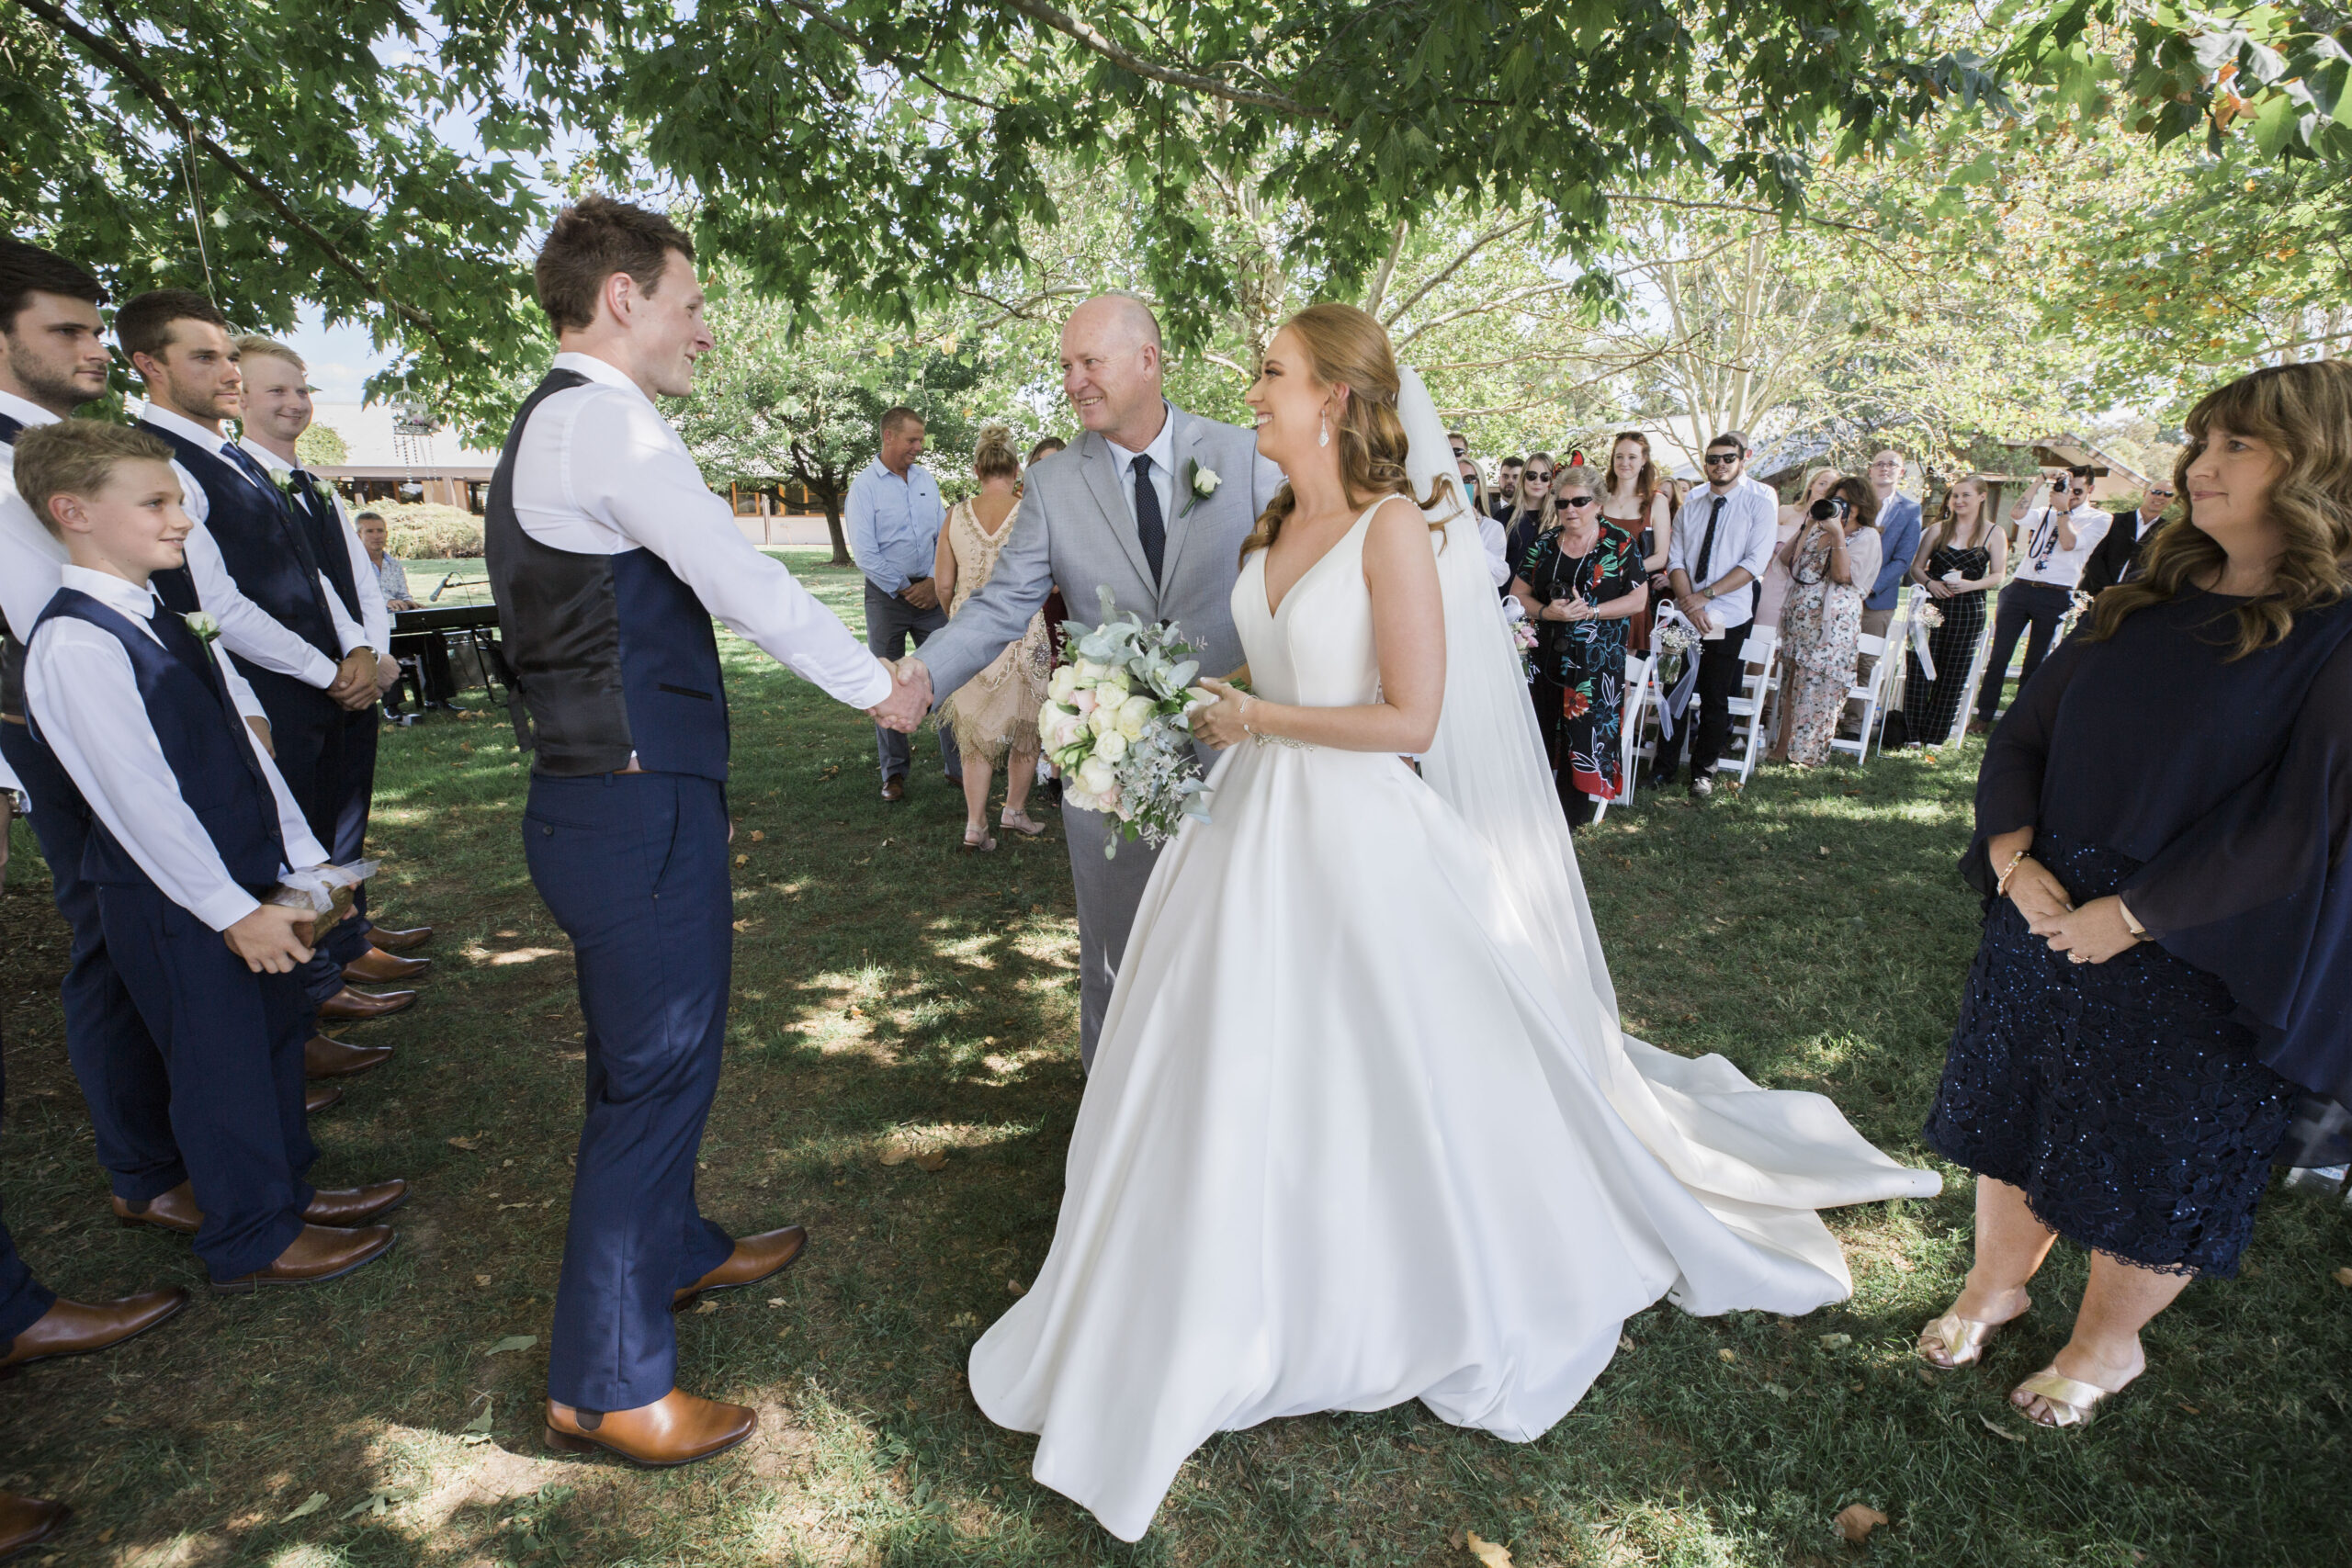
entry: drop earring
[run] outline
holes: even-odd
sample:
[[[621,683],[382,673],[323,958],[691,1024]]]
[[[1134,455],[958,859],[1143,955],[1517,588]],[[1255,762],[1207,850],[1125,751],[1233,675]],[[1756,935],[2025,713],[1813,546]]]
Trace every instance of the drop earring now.
[[[1318,446],[1328,446],[1329,443],[1329,434],[1328,413],[1322,417],[1321,427],[1318,441]]]

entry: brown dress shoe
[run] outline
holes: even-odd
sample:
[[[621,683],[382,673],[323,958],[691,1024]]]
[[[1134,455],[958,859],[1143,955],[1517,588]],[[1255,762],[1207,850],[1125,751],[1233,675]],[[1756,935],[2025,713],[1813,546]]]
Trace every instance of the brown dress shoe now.
[[[434,932],[434,928],[426,926],[399,930],[390,930],[379,926],[371,929],[369,935],[371,945],[380,952],[397,953],[411,951],[429,942]]]
[[[71,1517],[71,1509],[63,1503],[0,1492],[0,1561],[6,1560],[51,1537]]]
[[[305,1099],[306,1114],[317,1114],[340,1103],[345,1097],[344,1091],[341,1088],[325,1085],[311,1085],[306,1087]]]
[[[371,947],[369,951],[344,966],[343,976],[348,983],[377,984],[411,980],[424,974],[431,966],[433,960],[403,958]]]
[[[410,1194],[404,1179],[394,1179],[353,1189],[314,1190],[313,1197],[301,1214],[306,1225],[348,1227],[368,1222],[402,1204]],[[205,1217],[193,1197],[192,1183],[186,1182],[136,1208],[117,1196],[111,1202],[118,1219],[128,1224],[148,1224],[192,1236],[200,1227]]]
[[[88,1304],[58,1299],[40,1318],[17,1336],[0,1360],[0,1371],[39,1361],[100,1351],[147,1331],[186,1308],[190,1298],[187,1289],[175,1287],[144,1292],[102,1304]]]
[[[906,793],[904,781],[899,778],[889,778],[883,783],[880,798],[888,803],[897,803],[903,800]]]
[[[379,1066],[392,1056],[391,1047],[354,1044],[331,1036],[314,1033],[304,1044],[304,1072],[306,1079],[320,1080],[356,1076]]]
[[[682,1310],[706,1293],[750,1285],[769,1279],[791,1266],[805,1249],[808,1238],[805,1227],[796,1225],[738,1239],[729,1258],[690,1286],[676,1291],[673,1295],[673,1311]]]
[[[413,1004],[418,994],[413,990],[373,993],[356,990],[347,985],[318,1007],[317,1015],[322,1021],[355,1021],[375,1019],[401,1011]]]
[[[296,1238],[267,1269],[227,1280],[213,1280],[212,1287],[217,1293],[247,1293],[270,1286],[306,1286],[341,1278],[388,1254],[396,1241],[396,1233],[388,1226],[371,1225],[352,1229],[334,1228],[306,1224]]]
[[[578,1454],[606,1450],[645,1469],[674,1467],[705,1459],[740,1444],[757,1428],[757,1414],[748,1407],[703,1399],[674,1389],[660,1401],[628,1411],[598,1412],[581,1410],[548,1400],[545,1437],[548,1447]]]
[[[403,1178],[349,1189],[315,1190],[302,1216],[307,1225],[350,1228],[372,1222],[403,1204],[411,1193]]]

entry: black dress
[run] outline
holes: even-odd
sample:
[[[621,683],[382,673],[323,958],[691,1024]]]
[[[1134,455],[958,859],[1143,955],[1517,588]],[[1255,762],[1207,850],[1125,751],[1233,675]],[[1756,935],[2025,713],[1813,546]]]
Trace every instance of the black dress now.
[[[2297,1099],[2352,1100],[2352,881],[2340,871],[2352,823],[2352,601],[2299,615],[2286,642],[2232,660],[2235,600],[2196,592],[2133,615],[2104,643],[2075,634],[2030,681],[1990,739],[1976,797],[1977,834],[1962,869],[1987,899],[1985,924],[1925,1139],[1951,1160],[2023,1190],[2035,1214],[2064,1236],[2145,1268],[2232,1275]],[[2077,903],[2118,892],[2153,937],[2102,964],[2075,964],[2031,934],[2009,900],[1995,897],[1985,840],[2025,825],[2035,829],[2033,851]]]
[[[1905,690],[1905,731],[1912,740],[1939,745],[1951,731],[1969,695],[1968,678],[1985,622],[1987,590],[1980,589],[1939,599],[1922,593],[1917,604],[1936,605],[1942,615],[1942,623],[1928,633],[1928,646],[1936,673],[1932,682],[1928,679],[1915,646],[1910,651]],[[1990,568],[1989,546],[1963,548],[1947,541],[1931,554],[1925,571],[1931,581],[1940,581],[1947,572],[1957,572],[1965,579],[1981,578]]]

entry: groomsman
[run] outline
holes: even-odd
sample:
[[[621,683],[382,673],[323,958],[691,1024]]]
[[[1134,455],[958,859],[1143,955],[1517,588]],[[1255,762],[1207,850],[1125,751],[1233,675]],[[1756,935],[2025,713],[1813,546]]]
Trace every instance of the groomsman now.
[[[243,377],[226,320],[201,294],[165,288],[134,297],[117,312],[116,333],[146,389],[147,408],[139,424],[173,446],[188,515],[214,542],[230,578],[275,626],[277,636],[257,646],[224,620],[222,637],[269,716],[278,766],[319,840],[333,840],[346,712],[374,705],[378,693],[377,660],[359,623],[344,614],[305,526],[265,464],[223,433],[222,423],[242,413]],[[303,984],[323,1021],[380,1017],[413,1004],[413,990],[374,994],[350,989],[333,958],[320,952],[304,966]]]
[[[257,333],[236,339],[243,389],[243,447],[277,479],[301,522],[343,615],[337,626],[356,623],[367,647],[379,650],[377,688],[368,706],[345,710],[330,820],[312,824],[338,864],[362,860],[376,771],[382,696],[398,681],[399,664],[390,655],[390,616],[372,558],[328,482],[305,468],[298,453],[298,440],[312,423],[314,409],[305,365],[290,347]],[[382,983],[419,978],[431,962],[394,955],[430,938],[430,928],[380,933],[368,916],[368,888],[360,886],[351,916],[334,932],[325,949],[346,980]]]
[[[923,710],[782,565],[747,544],[654,400],[690,394],[695,360],[712,346],[688,238],[661,214],[594,196],[560,213],[536,262],[537,293],[560,339],[552,367],[518,410],[492,480],[485,522],[486,558],[512,679],[517,738],[535,758],[522,835],[534,886],[573,943],[586,1045],[586,1108],[551,1333],[546,1441],[574,1452],[603,1449],[648,1466],[688,1463],[738,1444],[755,1428],[754,1412],[678,1390],[673,1312],[709,1292],[753,1284],[792,1264],[808,1239],[798,1225],[734,1240],[697,1210],[695,1160],[720,1067],[731,963],[728,709],[712,616],[837,699],[910,729]]]

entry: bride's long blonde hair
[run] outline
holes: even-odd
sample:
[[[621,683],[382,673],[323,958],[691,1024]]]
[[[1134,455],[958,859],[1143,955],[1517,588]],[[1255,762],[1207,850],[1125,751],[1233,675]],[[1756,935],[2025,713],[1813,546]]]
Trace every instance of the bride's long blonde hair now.
[[[1326,385],[1344,385],[1350,393],[1332,426],[1342,481],[1351,502],[1393,494],[1413,499],[1425,510],[1437,504],[1443,480],[1434,483],[1427,499],[1415,498],[1407,469],[1408,438],[1398,410],[1401,379],[1387,333],[1374,316],[1351,305],[1322,302],[1301,310],[1285,323],[1306,349],[1309,374]],[[1273,543],[1296,505],[1293,490],[1286,482],[1277,492],[1241,547],[1241,558]],[[1432,531],[1442,532],[1443,523],[1431,523]]]

